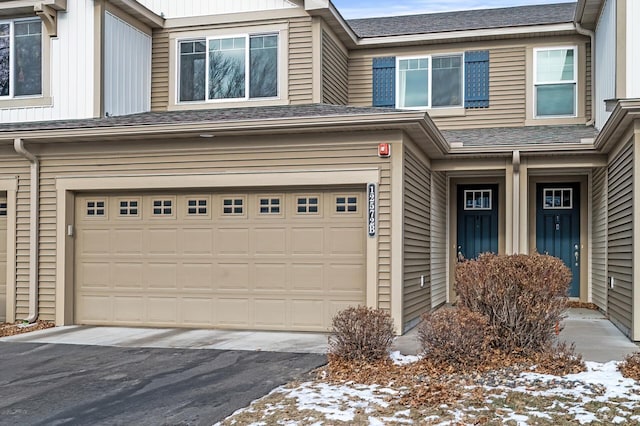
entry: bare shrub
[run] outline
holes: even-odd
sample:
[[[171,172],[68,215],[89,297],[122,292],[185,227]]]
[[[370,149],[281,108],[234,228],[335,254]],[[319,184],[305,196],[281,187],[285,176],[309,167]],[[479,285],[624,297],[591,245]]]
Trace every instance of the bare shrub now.
[[[569,374],[574,374],[582,372],[586,370],[585,364],[582,355],[575,352],[575,343],[569,344],[565,342],[560,342],[550,346],[548,349],[543,352],[533,355],[531,361],[535,363],[535,371],[542,374],[549,374],[559,376],[563,376]]]
[[[568,300],[567,294],[571,276],[570,271],[559,258],[539,254],[502,256],[490,254],[481,254],[478,259],[459,264],[456,269],[456,288],[459,306],[484,315],[487,319],[495,336],[494,347],[507,353],[514,352],[531,353],[542,352],[550,348],[554,340],[559,322],[564,318]]]
[[[476,368],[486,361],[492,338],[487,318],[480,313],[464,309],[442,309],[422,316],[422,321],[418,326],[418,339],[423,353],[426,359],[433,363],[441,363],[459,369],[468,370]]]
[[[629,355],[619,364],[618,368],[624,377],[633,379],[640,382],[640,352],[636,352]]]
[[[389,358],[389,352],[395,336],[394,331],[393,321],[388,312],[382,310],[360,306],[358,307],[350,307],[337,313],[332,320],[331,334],[329,338],[329,354],[342,359],[373,362]]]

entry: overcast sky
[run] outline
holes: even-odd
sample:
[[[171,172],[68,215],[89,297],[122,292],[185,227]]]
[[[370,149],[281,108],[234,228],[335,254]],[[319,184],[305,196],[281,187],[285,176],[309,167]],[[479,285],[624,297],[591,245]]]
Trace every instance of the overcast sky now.
[[[414,14],[486,8],[494,8],[525,5],[559,3],[575,2],[575,0],[332,0],[336,7],[345,19]]]

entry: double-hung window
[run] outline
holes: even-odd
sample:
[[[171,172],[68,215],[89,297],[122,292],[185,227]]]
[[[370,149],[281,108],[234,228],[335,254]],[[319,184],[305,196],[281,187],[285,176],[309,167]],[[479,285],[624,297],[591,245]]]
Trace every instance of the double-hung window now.
[[[22,19],[24,20],[0,21],[0,97],[10,98],[14,97],[40,95],[42,94],[42,24],[40,19]]]
[[[260,98],[274,98],[278,96],[278,34],[261,34],[179,41],[179,77],[178,98],[180,102],[232,100],[244,100]]]
[[[577,82],[576,47],[559,47],[555,48],[534,49],[535,116],[539,118],[548,117],[576,117],[577,93]]]
[[[417,57],[411,58],[397,58],[397,68],[398,72],[397,81],[397,97],[396,104],[398,108],[416,108],[463,107],[463,54],[457,54],[446,55]]]

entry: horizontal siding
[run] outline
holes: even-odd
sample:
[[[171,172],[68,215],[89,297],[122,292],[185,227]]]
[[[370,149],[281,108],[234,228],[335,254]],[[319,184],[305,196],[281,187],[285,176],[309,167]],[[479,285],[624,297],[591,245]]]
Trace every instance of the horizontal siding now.
[[[361,167],[375,167],[380,169],[382,178],[379,187],[379,307],[390,310],[390,228],[391,224],[390,185],[390,174],[388,160],[378,158],[375,151],[370,150],[371,143],[358,143],[338,145],[317,143],[301,146],[298,140],[290,140],[288,144],[276,145],[271,140],[269,148],[264,144],[243,140],[240,148],[237,140],[221,140],[214,142],[183,143],[180,150],[176,150],[175,142],[150,145],[142,143],[110,143],[108,147],[104,144],[88,143],[72,148],[68,146],[52,147],[38,154],[41,159],[40,258],[39,274],[40,296],[40,314],[43,319],[54,319],[55,312],[56,240],[56,178],[67,176],[104,176],[208,173],[301,170],[353,168],[354,163]],[[29,235],[29,171],[27,161],[17,161],[13,163],[4,159],[0,162],[3,174],[14,176],[20,175],[18,195],[17,292],[17,313],[19,317],[27,316],[28,307]]]
[[[235,1],[189,0],[139,0],[137,1],[159,15],[161,14],[168,19],[175,18],[214,15],[220,14],[261,11],[266,10],[281,9],[297,7],[294,2],[287,0],[249,0]]]
[[[434,308],[446,303],[447,273],[446,274],[447,262],[447,204],[446,175],[442,172],[433,172],[432,178],[431,219],[431,307]]]
[[[431,307],[430,246],[430,228],[431,180],[430,171],[427,167],[411,149],[405,149],[404,170],[404,229],[403,294],[403,329],[405,330],[416,324],[420,320],[420,315],[429,311]],[[421,275],[425,275],[425,285],[423,289],[421,285]]]
[[[615,279],[615,287],[608,290],[607,310],[612,321],[629,337],[632,330],[633,312],[632,308],[633,288],[633,172],[633,161],[634,149],[632,144],[628,144],[622,151],[611,163],[608,168],[608,218],[607,243],[608,275]]]
[[[310,17],[290,19],[289,34],[289,99],[292,104],[308,104],[313,102],[313,46],[312,21]]]
[[[606,168],[600,168],[593,171],[592,200],[592,301],[603,311],[607,311],[607,193]]]
[[[152,64],[151,107],[152,111],[166,111],[169,103],[169,61],[170,47],[169,34],[161,31],[154,31],[152,42]]]
[[[592,116],[593,101],[592,96],[592,86],[593,82],[592,77],[592,62],[591,43],[586,43],[586,72],[585,76],[586,80],[585,88],[586,86],[585,103],[585,115],[589,121]]]
[[[323,31],[322,38],[322,101],[329,104],[344,105],[348,104],[348,57],[333,38],[325,31]]]

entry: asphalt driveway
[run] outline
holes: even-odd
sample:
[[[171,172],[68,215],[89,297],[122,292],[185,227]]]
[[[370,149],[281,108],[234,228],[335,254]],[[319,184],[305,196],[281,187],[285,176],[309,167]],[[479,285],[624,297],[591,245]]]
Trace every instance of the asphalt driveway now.
[[[300,377],[326,362],[325,355],[253,351],[137,348],[8,342],[0,342],[0,424],[61,425],[210,425],[224,418],[280,385]]]

